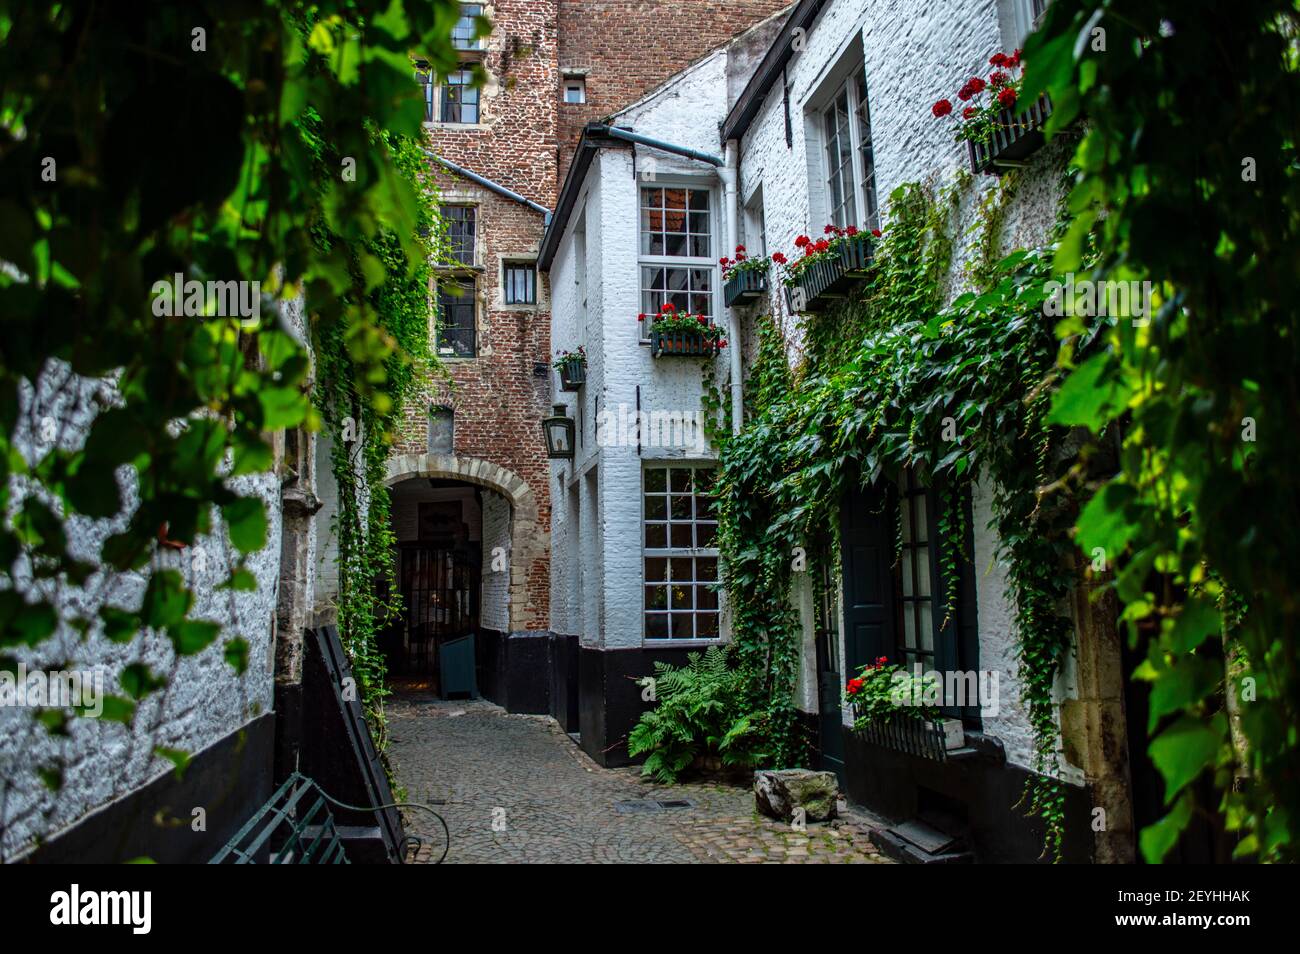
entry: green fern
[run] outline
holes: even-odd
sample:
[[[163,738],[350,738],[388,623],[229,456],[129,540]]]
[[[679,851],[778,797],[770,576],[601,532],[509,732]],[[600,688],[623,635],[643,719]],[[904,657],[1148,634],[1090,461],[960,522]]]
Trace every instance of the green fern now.
[[[673,783],[700,755],[719,754],[726,765],[747,766],[754,764],[764,756],[758,741],[763,738],[754,715],[744,706],[744,677],[730,665],[725,647],[711,646],[703,653],[690,653],[683,668],[656,661],[654,680],[656,705],[644,713],[629,735],[628,746],[631,756],[648,755],[642,773],[664,783]]]

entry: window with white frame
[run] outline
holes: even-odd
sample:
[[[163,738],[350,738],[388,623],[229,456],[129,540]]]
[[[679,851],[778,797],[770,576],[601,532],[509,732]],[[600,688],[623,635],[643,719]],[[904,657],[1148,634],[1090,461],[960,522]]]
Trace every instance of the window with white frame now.
[[[711,190],[704,188],[665,185],[642,187],[640,191],[640,235],[639,258],[641,282],[641,311],[647,314],[657,314],[664,304],[671,303],[679,313],[701,314],[712,318],[714,311],[715,270]],[[650,322],[641,322],[642,338],[648,339]]]
[[[562,101],[566,104],[582,104],[586,102],[586,87],[585,78],[578,76],[566,77],[563,83],[563,92]]]
[[[432,69],[426,64],[417,64],[415,75],[422,88],[425,110],[424,121],[430,123],[436,122],[454,124],[478,124],[480,117],[479,85],[473,69],[464,68],[453,71],[446,76],[442,83],[438,83]]]
[[[718,580],[717,519],[713,494],[715,471],[712,466],[676,465],[647,467],[644,472],[643,505],[644,535],[644,635],[646,640],[715,639],[720,637]]]
[[[848,81],[836,91],[820,116],[820,129],[822,138],[826,209],[829,222],[841,227],[852,225],[864,228],[879,228],[879,223],[867,88],[863,70],[859,66]]]
[[[477,21],[483,14],[483,4],[477,3],[461,3],[461,16],[453,28],[451,36],[453,47],[459,50],[473,51],[482,49],[483,43],[482,38],[478,36]]]

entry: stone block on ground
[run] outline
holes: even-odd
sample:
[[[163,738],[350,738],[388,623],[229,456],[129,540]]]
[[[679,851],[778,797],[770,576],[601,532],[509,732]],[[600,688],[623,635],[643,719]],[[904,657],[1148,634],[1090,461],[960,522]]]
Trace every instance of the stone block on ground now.
[[[801,769],[783,770],[755,770],[753,784],[756,806],[760,813],[786,822],[793,819],[795,809],[803,807],[806,821],[826,821],[835,817],[838,797],[838,782],[834,773]]]

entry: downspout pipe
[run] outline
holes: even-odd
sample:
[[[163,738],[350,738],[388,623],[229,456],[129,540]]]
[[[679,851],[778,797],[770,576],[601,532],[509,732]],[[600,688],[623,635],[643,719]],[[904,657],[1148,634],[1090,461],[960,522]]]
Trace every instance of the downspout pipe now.
[[[697,150],[673,144],[618,127],[591,122],[586,128],[590,133],[634,143],[711,164],[717,167],[724,167],[725,160],[717,156]]]
[[[551,210],[496,182],[458,165],[428,150],[423,150],[426,156],[444,167],[453,173],[507,198],[524,205],[533,210],[542,214],[544,218],[544,225],[549,225],[552,214]]]
[[[725,151],[725,165],[719,169],[719,175],[723,182],[725,191],[727,248],[724,254],[730,257],[739,243],[738,140],[727,140]],[[740,318],[737,307],[728,307],[729,344],[731,409],[732,433],[739,434],[743,423],[743,393]]]

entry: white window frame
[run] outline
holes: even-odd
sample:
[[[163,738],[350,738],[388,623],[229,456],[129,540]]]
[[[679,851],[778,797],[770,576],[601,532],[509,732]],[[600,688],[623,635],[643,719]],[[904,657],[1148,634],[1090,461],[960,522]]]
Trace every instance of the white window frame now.
[[[453,29],[452,41],[455,49],[462,52],[474,52],[483,50],[485,37],[475,37],[469,42],[473,45],[463,45],[456,39],[454,31],[460,28],[463,21],[469,20],[471,30],[474,26],[473,16],[484,16],[488,4],[481,2],[473,3],[460,3],[461,15]],[[465,7],[478,7],[479,13],[474,15],[466,14]]]
[[[643,643],[655,646],[705,644],[725,642],[724,622],[725,608],[724,591],[716,588],[717,606],[713,609],[699,609],[697,596],[693,593],[692,607],[689,611],[692,621],[692,637],[650,637],[649,632],[649,615],[663,614],[669,619],[669,633],[672,623],[672,581],[646,580],[646,565],[648,559],[666,559],[670,578],[673,559],[691,561],[691,581],[685,581],[695,590],[707,590],[722,578],[718,547],[646,547],[646,527],[662,523],[648,518],[646,507],[647,497],[663,497],[667,511],[663,525],[684,525],[686,521],[671,522],[672,490],[671,473],[665,473],[665,492],[649,491],[647,477],[651,470],[692,470],[692,516],[689,524],[692,528],[692,543],[700,525],[717,527],[717,519],[701,519],[698,512],[699,498],[695,490],[695,471],[706,470],[713,472],[714,487],[718,478],[718,464],[714,461],[664,459],[645,462],[641,475],[641,578]],[[647,605],[647,589],[655,584],[668,588],[669,610],[650,609]],[[699,615],[716,613],[716,636],[696,636]],[[713,559],[715,568],[713,581],[701,581],[696,561],[700,559]]]
[[[688,292],[693,296],[707,296],[709,303],[709,316],[712,321],[718,320],[719,283],[718,264],[719,229],[720,219],[716,190],[711,182],[697,179],[657,177],[653,183],[637,182],[637,215],[634,223],[637,254],[638,311],[647,313],[658,311],[657,307],[651,308],[647,297],[654,292],[647,286],[646,268],[673,268],[695,270],[707,270],[709,274],[709,288],[707,292]],[[651,189],[685,189],[705,192],[708,196],[709,210],[708,254],[704,256],[651,255],[642,251],[642,214],[645,191]],[[648,319],[640,323],[640,339],[643,344],[649,342],[649,326],[652,322]],[[688,216],[690,196],[686,199]],[[688,247],[690,232],[688,218]]]
[[[865,167],[862,113],[866,112],[869,121],[870,112],[869,91],[864,104],[862,93],[866,86],[862,63],[858,64],[816,113],[820,158],[821,187],[823,192],[826,221],[843,227],[853,225],[863,229],[879,228],[879,204],[878,191],[873,189],[875,208],[868,212],[867,189],[868,172]],[[839,208],[847,210],[851,207],[853,216],[845,215],[844,221],[838,221],[832,186],[833,180],[829,150],[831,140],[827,130],[827,116],[834,112],[842,100],[846,104],[850,155],[848,174],[850,191]],[[874,161],[870,177],[874,186],[875,173]],[[841,167],[836,167],[835,176],[841,175]]]
[[[587,100],[585,77],[567,77],[563,80],[561,102],[566,105],[572,105],[585,104]],[[578,98],[570,99],[568,93],[573,90],[577,90]]]

